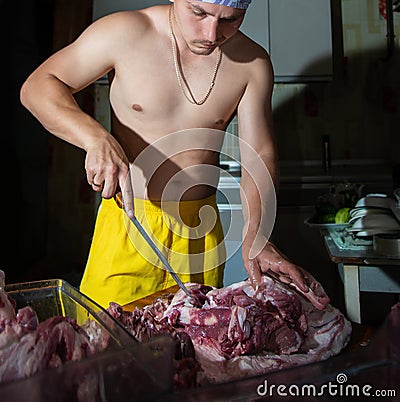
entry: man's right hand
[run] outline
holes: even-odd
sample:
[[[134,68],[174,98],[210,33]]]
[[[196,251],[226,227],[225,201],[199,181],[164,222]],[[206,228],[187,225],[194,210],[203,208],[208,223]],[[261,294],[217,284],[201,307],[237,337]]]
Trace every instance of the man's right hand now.
[[[97,192],[101,192],[103,198],[109,199],[115,195],[118,187],[121,189],[124,206],[124,208],[129,217],[133,217],[134,213],[133,196],[133,191],[130,176],[129,162],[123,149],[116,139],[111,135],[97,140],[85,148],[86,152],[85,166],[88,183],[92,186],[93,190]]]

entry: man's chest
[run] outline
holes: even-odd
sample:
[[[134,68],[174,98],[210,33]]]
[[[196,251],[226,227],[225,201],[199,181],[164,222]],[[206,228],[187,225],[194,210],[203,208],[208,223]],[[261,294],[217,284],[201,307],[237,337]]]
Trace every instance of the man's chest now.
[[[111,87],[110,98],[114,110],[119,118],[126,124],[133,126],[139,125],[164,127],[167,131],[184,129],[190,127],[209,127],[219,129],[224,129],[235,110],[245,87],[243,80],[237,79],[238,73],[228,62],[223,60],[216,74],[214,85],[212,81],[214,72],[211,67],[209,71],[189,70],[185,70],[174,64],[172,57],[168,52],[160,52],[157,58],[155,54],[135,61],[128,59],[118,67]],[[196,102],[200,103],[206,97],[204,104],[197,105]]]

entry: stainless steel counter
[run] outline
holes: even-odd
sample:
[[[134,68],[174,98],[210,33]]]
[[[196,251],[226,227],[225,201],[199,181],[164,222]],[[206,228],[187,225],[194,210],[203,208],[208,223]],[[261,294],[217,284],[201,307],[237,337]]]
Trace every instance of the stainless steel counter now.
[[[334,263],[337,264],[344,288],[345,305],[347,316],[353,322],[362,323],[361,292],[386,293],[391,293],[400,294],[400,259],[383,256],[378,254],[374,251],[372,246],[367,247],[363,250],[359,250],[341,249],[334,240],[336,233],[332,230],[323,229],[321,231],[329,256]]]

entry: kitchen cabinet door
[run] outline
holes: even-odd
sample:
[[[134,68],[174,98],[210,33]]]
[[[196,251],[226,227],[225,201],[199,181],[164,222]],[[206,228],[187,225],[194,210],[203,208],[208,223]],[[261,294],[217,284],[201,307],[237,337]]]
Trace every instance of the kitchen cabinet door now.
[[[268,51],[269,49],[269,0],[254,0],[249,7],[246,12],[244,20],[240,28],[240,30]]]
[[[274,69],[276,82],[296,82],[330,80],[333,74],[332,61],[332,41],[331,6],[330,0],[255,0],[248,9],[241,30],[262,46],[269,52]]]
[[[332,75],[332,43],[331,10],[330,0],[269,0],[269,25],[270,54],[275,70],[277,81],[314,80],[329,79]]]

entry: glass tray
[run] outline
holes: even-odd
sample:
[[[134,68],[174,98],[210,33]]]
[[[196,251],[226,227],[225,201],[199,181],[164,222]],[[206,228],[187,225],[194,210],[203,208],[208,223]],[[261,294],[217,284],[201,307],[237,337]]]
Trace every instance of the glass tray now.
[[[172,387],[173,359],[173,343],[170,337],[157,337],[146,343],[139,343],[115,320],[100,306],[63,280],[49,280],[6,285],[5,290],[17,303],[17,309],[29,305],[34,309],[40,322],[54,316],[64,316],[76,319],[80,326],[88,320],[95,320],[110,336],[110,345],[105,351],[76,362],[68,362],[57,368],[43,370],[31,377],[0,384],[0,401],[98,401],[142,400],[143,395],[153,398],[170,391]]]

